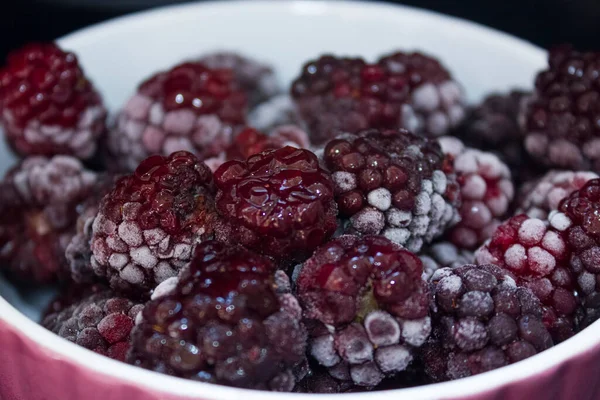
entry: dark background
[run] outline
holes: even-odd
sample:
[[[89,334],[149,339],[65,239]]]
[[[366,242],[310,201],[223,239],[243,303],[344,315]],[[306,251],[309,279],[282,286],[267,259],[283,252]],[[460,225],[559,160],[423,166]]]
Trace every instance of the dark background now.
[[[516,35],[544,47],[563,42],[570,42],[583,49],[600,50],[600,0],[451,0],[407,0],[396,2],[434,10],[472,20]],[[162,4],[184,2],[180,0],[2,0],[2,9],[0,17],[0,56],[3,61],[7,52],[29,41],[50,40],[84,26],[120,15]]]

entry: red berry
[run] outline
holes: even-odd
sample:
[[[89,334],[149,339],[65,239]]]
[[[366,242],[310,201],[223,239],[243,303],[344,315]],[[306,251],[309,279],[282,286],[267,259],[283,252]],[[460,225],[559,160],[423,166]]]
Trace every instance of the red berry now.
[[[309,326],[311,355],[322,365],[329,368],[332,375],[342,380],[350,380],[360,386],[375,386],[387,375],[393,375],[406,369],[413,359],[412,348],[421,346],[429,335],[430,325],[428,314],[429,299],[425,283],[422,279],[423,267],[418,257],[381,236],[363,236],[343,235],[322,246],[303,264],[297,279],[297,291],[305,311],[305,317],[317,321]],[[346,379],[336,375],[341,369],[347,369]]]
[[[183,150],[195,153],[202,159],[216,156],[228,146],[234,130],[245,122],[247,107],[246,94],[240,90],[232,71],[224,69],[211,69],[198,62],[188,62],[176,66],[168,71],[158,73],[141,84],[136,94],[129,99],[118,117],[116,128],[108,133],[108,148],[112,162],[126,170],[134,170],[142,160],[151,155],[156,154],[167,156],[173,152]]]
[[[447,136],[438,139],[443,151],[453,158],[453,163],[461,193],[462,203],[459,211],[461,219],[459,223],[453,227],[449,235],[450,240],[459,247],[466,249],[474,249],[490,237],[495,229],[508,212],[514,196],[514,189],[509,168],[494,154],[467,147],[456,137]]]
[[[578,310],[579,302],[575,288],[575,278],[569,266],[570,249],[563,236],[548,227],[546,222],[535,218],[529,218],[523,214],[511,218],[498,227],[489,242],[476,251],[476,261],[480,264],[492,263],[512,272],[518,284],[529,288],[540,300],[544,307],[544,322],[557,343],[575,335],[575,315]]]
[[[238,243],[288,264],[308,257],[315,248],[329,239],[336,229],[337,208],[333,199],[333,186],[329,174],[320,167],[317,157],[309,151],[288,146],[277,150],[266,151],[252,156],[245,161],[231,161],[224,164],[215,172],[215,180],[218,190],[216,201],[217,210],[220,216],[216,233],[217,239],[226,243],[234,244]]]
[[[352,135],[343,135],[327,143],[323,153],[323,161],[332,173],[340,215],[348,219],[344,230],[349,233],[358,232],[364,234],[383,234],[391,240],[406,247],[411,251],[419,251],[424,244],[439,236],[451,225],[457,222],[460,196],[451,166],[435,140],[419,137],[405,130],[379,130],[371,129]]]
[[[102,201],[92,227],[91,247],[92,253],[92,266],[96,275],[107,278],[114,289],[125,290],[149,290],[166,279],[173,276],[190,261],[195,244],[212,236],[212,221],[214,213],[212,175],[209,168],[188,152],[177,152],[168,157],[155,155],[142,162],[133,174],[120,179]]]
[[[9,143],[17,153],[24,156],[31,155],[39,155],[50,156],[60,154],[70,155],[83,159],[88,159],[96,153],[98,139],[104,131],[106,113],[100,96],[87,78],[73,53],[62,51],[54,42],[43,44],[31,44],[8,55],[7,64],[0,72],[0,108],[2,112],[0,119]]]
[[[289,292],[289,281],[282,271],[275,272],[275,266],[268,258],[257,255],[237,245],[226,245],[211,241],[198,245],[193,261],[183,272],[174,289],[166,295],[156,298],[146,305],[141,323],[134,328],[132,348],[128,361],[142,367],[182,377],[239,387],[291,392],[296,382],[293,370],[305,360],[306,332],[300,320],[301,310],[296,300]]]

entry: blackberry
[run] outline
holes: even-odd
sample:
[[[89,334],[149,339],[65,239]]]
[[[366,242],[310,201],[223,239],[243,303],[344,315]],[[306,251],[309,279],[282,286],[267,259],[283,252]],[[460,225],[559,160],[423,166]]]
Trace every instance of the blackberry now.
[[[345,222],[345,231],[349,233],[357,232],[363,234],[383,234],[391,240],[406,247],[411,251],[419,251],[424,244],[443,234],[446,229],[458,221],[458,208],[460,204],[460,192],[454,176],[452,166],[436,141],[415,135],[405,130],[380,130],[372,129],[353,134],[343,135],[327,143],[323,153],[323,162],[330,169],[335,187],[335,195],[341,216]]]
[[[117,118],[116,128],[109,131],[107,141],[108,155],[112,163],[126,171],[133,171],[141,161],[153,154],[167,155],[182,150],[193,152],[202,159],[216,156],[227,147],[235,130],[245,123],[247,108],[246,94],[239,88],[232,71],[221,69],[211,69],[198,62],[187,62],[176,66],[167,71],[158,73],[141,84],[136,93],[127,102]]]
[[[539,179],[523,184],[520,190],[520,199],[517,213],[524,213],[533,218],[546,219],[551,211],[556,210],[561,200],[567,197],[573,192],[582,188],[589,180],[599,178],[596,173],[589,171],[567,171],[551,170]]]
[[[576,281],[569,265],[570,250],[566,240],[554,230],[550,229],[544,221],[521,214],[511,218],[498,227],[489,241],[476,252],[476,261],[480,264],[492,263],[509,271],[513,274],[518,284],[529,288],[542,302],[544,314],[544,322],[557,343],[575,335],[576,321],[579,303],[575,289]]]
[[[570,252],[569,269],[573,272],[579,293],[585,312],[581,325],[585,327],[600,317],[600,263],[599,259],[600,251],[600,216],[600,179],[594,179],[589,181],[580,189],[572,193],[559,204],[558,211],[551,212],[549,218],[551,227],[562,235],[566,249]]]
[[[241,88],[247,93],[249,104],[252,106],[267,100],[276,95],[280,90],[274,70],[271,66],[253,59],[241,54],[229,51],[217,51],[210,53],[204,54],[198,61],[211,69],[228,69],[232,71],[236,80]]]
[[[97,177],[95,173],[86,170],[78,159],[68,156],[55,156],[51,159],[40,156],[30,156],[9,171],[0,186],[0,262],[7,272],[16,279],[28,284],[48,283],[68,277],[64,252],[74,232],[77,215],[76,206],[92,194]]]
[[[600,171],[600,125],[597,121],[600,117],[600,52],[579,52],[568,46],[560,46],[549,52],[548,68],[537,75],[534,93],[522,110],[522,119],[526,135],[525,146],[530,155],[545,166],[564,169]]]
[[[355,385],[373,387],[380,383],[383,378],[405,370],[410,364],[414,356],[414,349],[420,347],[428,337],[431,327],[428,312],[429,299],[426,284],[422,279],[423,267],[418,257],[381,236],[370,235],[362,237],[343,235],[322,246],[303,264],[297,279],[297,293],[303,306],[310,336],[309,351],[313,358],[326,368],[334,378],[344,381],[352,381]]]
[[[102,103],[102,99],[92,84],[85,75],[74,54],[63,50],[53,43],[34,43],[9,54],[6,66],[0,70],[0,121],[9,145],[21,156],[35,155],[52,156],[60,154],[69,155],[82,159],[89,159],[96,153],[98,141],[105,130],[105,121],[107,113]]]
[[[438,139],[444,153],[453,158],[453,163],[461,193],[462,204],[459,210],[461,220],[449,233],[450,241],[462,248],[469,249],[474,249],[491,236],[494,230],[509,211],[509,206],[514,198],[514,189],[509,168],[494,154],[466,147],[459,139],[449,136]]]
[[[133,174],[120,178],[109,193],[104,197],[92,225],[91,247],[92,253],[91,263],[96,275],[108,279],[113,289],[124,291],[147,291],[166,279],[173,276],[190,261],[195,245],[211,236],[214,216],[214,189],[210,169],[189,152],[176,152],[167,157],[156,155],[144,160]]]
[[[433,136],[438,136],[446,134],[453,128],[459,125],[465,116],[465,101],[463,89],[451,76],[448,70],[435,58],[416,52],[411,53],[401,52],[397,52],[381,57],[377,64],[383,67],[388,76],[398,79],[404,79],[409,87],[410,98],[409,102],[415,112],[418,122],[417,128],[413,129],[418,133]]]
[[[332,236],[337,226],[336,218],[337,209],[333,196],[333,185],[329,174],[319,166],[318,158],[310,151],[287,146],[281,149],[267,151],[251,156],[245,161],[230,161],[222,165],[215,173],[215,180],[218,191],[216,198],[216,207],[220,217],[215,232],[217,239],[230,244],[241,244],[286,264],[301,261],[310,255],[314,249]]]
[[[422,354],[427,373],[436,381],[458,379],[495,369],[521,360],[547,349],[553,345],[552,339],[542,322],[542,308],[537,298],[529,289],[517,286],[512,278],[498,267],[490,264],[472,265],[468,264],[460,267],[439,269],[432,277],[430,287],[433,296],[432,313],[435,328],[431,337]]]
[[[125,361],[125,357],[130,345],[130,333],[134,325],[134,321],[144,306],[138,301],[119,296],[110,290],[95,286],[86,288],[86,294],[79,298],[71,299],[71,304],[59,301],[42,322],[43,326],[61,337],[99,354],[121,361]]]
[[[175,288],[170,293],[149,302],[144,309],[141,320],[132,333],[132,349],[128,357],[129,363],[149,369],[189,379],[238,387],[279,391],[291,391],[297,382],[293,369],[305,361],[306,331],[301,322],[301,310],[295,297],[289,292],[290,286],[287,276],[281,271],[275,272],[275,265],[267,258],[248,251],[240,246],[208,241],[197,246],[194,258],[188,268],[184,269]]]
[[[423,280],[428,281],[436,270],[447,267],[455,267],[467,264],[473,264],[475,259],[474,253],[468,250],[458,247],[451,242],[441,241],[425,247],[419,254],[419,257],[424,267]]]

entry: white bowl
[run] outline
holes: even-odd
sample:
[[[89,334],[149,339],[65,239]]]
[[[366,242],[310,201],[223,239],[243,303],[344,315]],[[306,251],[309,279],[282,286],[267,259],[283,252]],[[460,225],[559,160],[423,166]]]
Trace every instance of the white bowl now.
[[[283,84],[288,84],[305,61],[327,51],[340,55],[359,55],[372,60],[378,55],[397,49],[417,49],[438,56],[464,86],[470,101],[475,102],[491,91],[531,87],[535,73],[545,66],[545,52],[521,40],[469,22],[407,7],[370,3],[334,1],[256,1],[250,2],[233,1],[174,6],[136,14],[93,26],[59,39],[60,45],[77,53],[86,71],[103,94],[107,105],[113,112],[119,108],[144,77],[184,59],[215,49],[236,50],[274,64]],[[66,385],[70,388],[60,396],[61,400],[102,398],[121,399],[155,398],[160,399],[201,398],[207,400],[276,400],[298,398],[314,399],[318,395],[281,394],[258,392],[193,382],[158,374],[104,358],[64,340],[45,330],[0,298],[0,345],[0,398],[10,390],[27,387],[30,395],[27,399],[50,398],[47,393],[58,393],[56,386]],[[589,363],[585,354],[598,353],[600,338],[597,323],[572,339],[534,357],[507,367],[463,380],[400,390],[345,395],[346,399],[374,400],[390,396],[405,399],[474,398],[498,398],[512,392],[511,400],[527,393],[539,394],[556,384],[556,370],[567,369],[586,379],[580,369]],[[5,286],[0,285],[0,292],[19,309],[34,318],[40,312],[39,301],[24,301]],[[0,148],[0,172],[5,171],[15,159],[5,148]],[[37,362],[44,373],[35,373]]]

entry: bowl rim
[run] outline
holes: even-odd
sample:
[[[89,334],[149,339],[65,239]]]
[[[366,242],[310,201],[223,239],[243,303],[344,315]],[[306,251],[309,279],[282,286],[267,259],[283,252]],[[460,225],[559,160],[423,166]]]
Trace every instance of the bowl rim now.
[[[364,12],[379,13],[394,13],[403,12],[432,23],[457,24],[488,41],[513,45],[514,51],[537,60],[545,54],[543,50],[519,38],[470,21],[408,6],[371,2],[329,0],[325,1],[305,0],[281,1],[258,0],[250,2],[239,0],[221,2],[211,1],[199,3],[177,4],[134,13],[89,26],[57,39],[60,44],[66,47],[76,48],[97,40],[102,37],[102,33],[112,29],[127,29],[152,20],[175,19],[190,12],[241,12],[239,9],[267,7],[272,11],[276,7],[282,12],[295,13],[324,11],[356,16]],[[78,346],[54,334],[28,318],[0,296],[0,319],[26,338],[38,344],[51,358],[63,360],[84,369],[115,379],[120,383],[131,384],[156,392],[192,398],[200,396],[206,400],[231,400],[243,398],[247,400],[278,400],[285,396],[304,399],[326,398],[327,394],[277,393],[257,391],[191,381],[154,372],[113,360]],[[600,328],[600,320],[591,326],[581,332],[577,336],[523,361],[492,371],[459,380],[409,388],[387,390],[386,394],[402,395],[412,399],[460,398],[483,393],[545,373],[565,362],[600,346],[600,337],[596,334]],[[373,400],[383,392],[345,393],[345,400]]]

